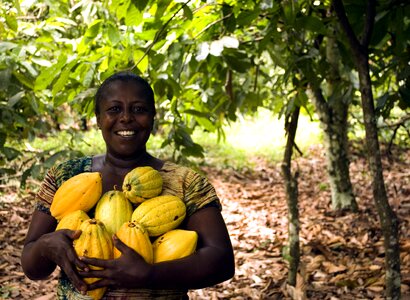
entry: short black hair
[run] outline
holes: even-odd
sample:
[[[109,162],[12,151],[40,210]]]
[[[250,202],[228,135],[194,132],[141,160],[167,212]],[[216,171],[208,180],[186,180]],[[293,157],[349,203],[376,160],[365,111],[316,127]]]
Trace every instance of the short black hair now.
[[[150,107],[154,116],[156,114],[154,93],[152,88],[148,82],[143,78],[131,72],[123,71],[114,74],[104,80],[104,81],[98,89],[95,96],[94,109],[95,115],[99,115],[100,111],[100,102],[104,99],[104,95],[106,91],[110,84],[116,81],[128,82],[132,82],[137,85],[141,86],[146,95],[146,99],[148,103],[151,107]]]

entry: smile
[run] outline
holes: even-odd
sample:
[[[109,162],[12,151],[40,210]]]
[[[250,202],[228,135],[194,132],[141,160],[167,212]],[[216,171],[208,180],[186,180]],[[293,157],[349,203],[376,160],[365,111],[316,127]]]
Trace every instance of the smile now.
[[[123,137],[127,137],[134,136],[136,133],[136,131],[128,130],[125,130],[121,131],[117,131],[116,134],[121,136]]]

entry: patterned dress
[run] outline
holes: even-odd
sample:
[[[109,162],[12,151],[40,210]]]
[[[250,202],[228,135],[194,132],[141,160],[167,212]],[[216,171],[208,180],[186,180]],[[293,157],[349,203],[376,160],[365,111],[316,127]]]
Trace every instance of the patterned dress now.
[[[221,210],[221,205],[214,188],[207,179],[189,168],[185,167],[169,162],[165,162],[163,166],[159,171],[163,179],[163,188],[162,195],[167,194],[177,196],[185,202],[187,209],[187,216],[190,216],[198,210],[206,206],[214,206]],[[92,164],[92,157],[89,156],[81,158],[67,161],[51,168],[46,175],[36,196],[36,209],[51,214],[49,209],[53,199],[54,194],[64,181],[80,173],[93,171]],[[188,299],[187,290],[161,290],[139,289],[108,289],[103,298],[116,300],[125,299],[162,299],[166,300],[177,299]],[[62,270],[57,289],[57,299],[64,300],[91,299],[90,297],[84,296],[77,292]]]

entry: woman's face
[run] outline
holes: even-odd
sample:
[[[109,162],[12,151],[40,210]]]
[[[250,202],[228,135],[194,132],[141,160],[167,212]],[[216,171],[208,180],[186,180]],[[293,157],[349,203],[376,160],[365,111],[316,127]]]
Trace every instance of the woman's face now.
[[[132,82],[125,82],[117,80],[109,84],[104,95],[99,104],[99,113],[97,116],[97,123],[100,128],[107,147],[107,152],[117,157],[124,158],[132,158],[146,149],[145,147],[151,133],[153,124],[153,113],[142,88],[138,83]]]

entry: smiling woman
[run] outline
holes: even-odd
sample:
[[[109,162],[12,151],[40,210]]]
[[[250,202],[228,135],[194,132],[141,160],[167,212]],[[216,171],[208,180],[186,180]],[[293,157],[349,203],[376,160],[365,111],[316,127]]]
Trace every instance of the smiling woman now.
[[[36,197],[36,208],[33,214],[22,255],[22,264],[25,274],[33,280],[46,279],[58,265],[62,271],[57,290],[58,299],[84,299],[83,294],[90,290],[101,288],[107,288],[104,299],[187,299],[187,290],[206,287],[231,278],[234,273],[234,260],[232,247],[227,229],[221,213],[221,205],[215,190],[206,178],[188,168],[155,158],[146,151],[146,144],[152,131],[155,114],[154,94],[148,83],[143,79],[131,73],[118,73],[107,79],[101,86],[96,95],[95,111],[98,125],[101,130],[106,146],[106,153],[84,157],[65,162],[52,167],[47,174]],[[84,257],[80,259],[73,248],[73,241],[81,235],[80,231],[62,230],[55,231],[57,221],[50,214],[50,206],[53,202],[53,197],[61,184],[74,176],[84,172],[99,172],[102,177],[102,193],[121,187],[126,174],[137,167],[148,166],[156,170],[161,174],[163,181],[162,195],[171,195],[179,197],[186,204],[186,218],[179,228],[194,231],[198,234],[198,245],[195,253],[178,260],[149,264],[143,258],[117,238],[113,237],[114,245],[122,254],[119,258],[108,260]],[[87,285],[84,278],[102,278],[97,281]],[[90,264],[99,268],[95,270],[88,267]]]

